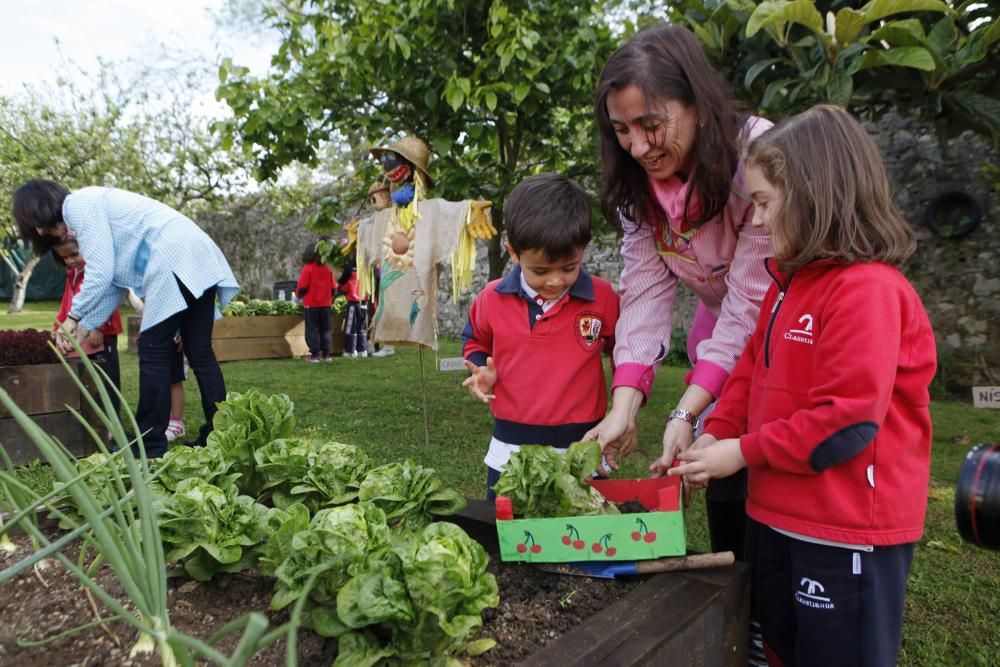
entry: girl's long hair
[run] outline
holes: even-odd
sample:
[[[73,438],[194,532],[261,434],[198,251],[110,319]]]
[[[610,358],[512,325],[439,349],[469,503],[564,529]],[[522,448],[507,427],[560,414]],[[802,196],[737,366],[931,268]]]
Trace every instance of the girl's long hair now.
[[[663,216],[650,191],[645,170],[619,143],[606,108],[608,95],[632,85],[638,86],[650,108],[669,100],[676,100],[696,111],[699,124],[693,147],[693,167],[687,179],[692,183],[685,206],[685,214],[694,190],[701,196],[702,215],[691,225],[697,227],[721,214],[729,198],[732,179],[736,173],[740,157],[740,135],[749,113],[732,97],[727,83],[711,64],[693,34],[684,27],[662,24],[638,33],[617,50],[607,62],[600,76],[595,97],[595,115],[599,131],[603,178],[601,196],[602,209],[607,221],[618,225],[620,212],[639,226],[650,213],[662,221]]]
[[[916,243],[912,229],[892,201],[889,181],[880,152],[862,126],[844,109],[830,105],[819,105],[780,123],[758,137],[750,144],[746,164],[759,168],[765,177],[782,195],[772,233],[780,235],[789,256],[776,258],[782,270],[791,271],[818,257],[830,257],[846,263],[876,261],[899,266],[915,251]]]

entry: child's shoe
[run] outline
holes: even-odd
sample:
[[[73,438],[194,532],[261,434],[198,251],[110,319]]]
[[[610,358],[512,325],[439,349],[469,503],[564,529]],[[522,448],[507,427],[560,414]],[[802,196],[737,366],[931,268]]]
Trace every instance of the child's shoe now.
[[[309,355],[306,359],[308,362],[313,363],[318,363],[322,360],[319,356],[315,355]]]
[[[165,432],[165,436],[168,443],[172,442],[185,434],[185,428],[183,420],[169,419],[168,426]]]

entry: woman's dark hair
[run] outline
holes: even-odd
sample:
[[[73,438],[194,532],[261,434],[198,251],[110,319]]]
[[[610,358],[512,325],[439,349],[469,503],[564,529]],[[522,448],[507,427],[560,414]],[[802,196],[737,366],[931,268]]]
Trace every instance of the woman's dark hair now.
[[[602,210],[607,220],[617,226],[620,212],[638,225],[650,214],[659,218],[663,216],[650,191],[645,170],[619,143],[607,109],[607,96],[631,85],[638,86],[649,106],[675,99],[696,111],[698,124],[693,150],[692,171],[687,177],[694,187],[689,189],[685,212],[695,189],[700,194],[702,213],[691,225],[697,227],[721,214],[729,197],[732,180],[738,167],[740,134],[749,113],[733,98],[726,81],[713,67],[693,34],[684,27],[662,24],[645,30],[632,37],[611,56],[600,75],[595,98],[595,114],[599,130],[603,181],[601,196]]]
[[[18,227],[21,238],[26,242],[32,244],[35,254],[41,255],[48,251],[58,240],[46,235],[38,234],[37,228],[48,229],[63,221],[62,208],[65,199],[70,193],[65,187],[53,181],[37,179],[28,181],[15,191],[13,197],[13,215]]]

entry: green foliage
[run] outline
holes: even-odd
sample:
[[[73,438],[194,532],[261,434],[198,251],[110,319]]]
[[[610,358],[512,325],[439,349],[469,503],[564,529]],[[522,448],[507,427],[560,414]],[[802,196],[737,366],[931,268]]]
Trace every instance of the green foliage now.
[[[407,2],[320,0],[310,3],[290,2],[278,7],[266,2],[267,23],[281,32],[282,41],[267,75],[258,76],[226,59],[220,67],[217,96],[232,108],[233,118],[217,125],[227,141],[240,140],[262,177],[273,177],[290,162],[318,165],[324,141],[346,141],[354,146],[357,171],[351,197],[332,201],[324,219],[346,218],[347,202],[366,200],[368,186],[379,174],[366,149],[407,132],[425,138],[439,157],[430,164],[439,184],[432,194],[454,200],[483,197],[494,201],[494,224],[499,223],[504,195],[525,176],[545,170],[560,171],[594,185],[595,166],[591,123],[593,89],[600,68],[618,43],[602,11],[615,3],[569,0],[544,2],[481,0],[466,2],[419,0]]]
[[[523,445],[513,455],[494,488],[495,493],[511,498],[515,513],[524,518],[573,516],[603,514],[617,514],[618,510],[604,499],[600,493],[586,482],[601,464],[601,448],[598,442],[573,442],[565,454],[558,453],[552,447],[536,445]]]
[[[323,508],[357,501],[359,488],[371,466],[369,457],[356,446],[341,443],[278,439],[255,451],[256,469],[262,481],[263,500],[269,498],[275,507],[286,508],[294,504],[302,504],[314,513]]]
[[[223,315],[229,317],[258,316],[299,315],[303,313],[301,305],[290,301],[280,300],[249,299],[245,301],[232,300],[222,311]]]
[[[683,0],[674,7],[674,18],[688,24],[731,81],[762,113],[777,119],[822,102],[877,112],[889,108],[901,108],[934,121],[943,140],[967,128],[981,133],[1000,146],[1000,84],[995,74],[1000,63],[1000,13],[995,5],[967,2],[956,8],[941,0],[873,0],[857,10],[842,0]]]

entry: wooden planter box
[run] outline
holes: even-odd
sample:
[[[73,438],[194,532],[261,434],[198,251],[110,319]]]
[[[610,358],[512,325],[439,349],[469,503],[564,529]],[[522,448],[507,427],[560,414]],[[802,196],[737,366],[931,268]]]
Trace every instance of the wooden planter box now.
[[[750,576],[749,567],[741,562],[728,567],[653,575],[621,599],[555,639],[520,664],[541,667],[551,665],[667,665],[743,667],[747,664]],[[469,506],[460,515],[448,518],[463,528],[495,558],[499,552],[494,505],[481,500],[469,500]]]
[[[215,322],[212,337],[213,348],[218,361],[296,357],[308,354],[308,348],[305,342],[305,329],[304,318],[300,315],[225,317]]]
[[[141,316],[128,316],[126,320],[127,344],[127,352],[138,353],[137,343],[141,324]]]
[[[25,366],[0,366],[0,385],[21,409],[31,416],[40,428],[63,443],[73,454],[79,457],[97,452],[96,444],[68,408],[77,409],[98,433],[103,428],[73,379],[62,365],[57,363]],[[24,464],[41,457],[37,449],[9,412],[0,405],[0,442],[16,464]],[[70,360],[70,366],[84,381],[85,386],[92,391],[94,386],[89,375],[78,360]]]

